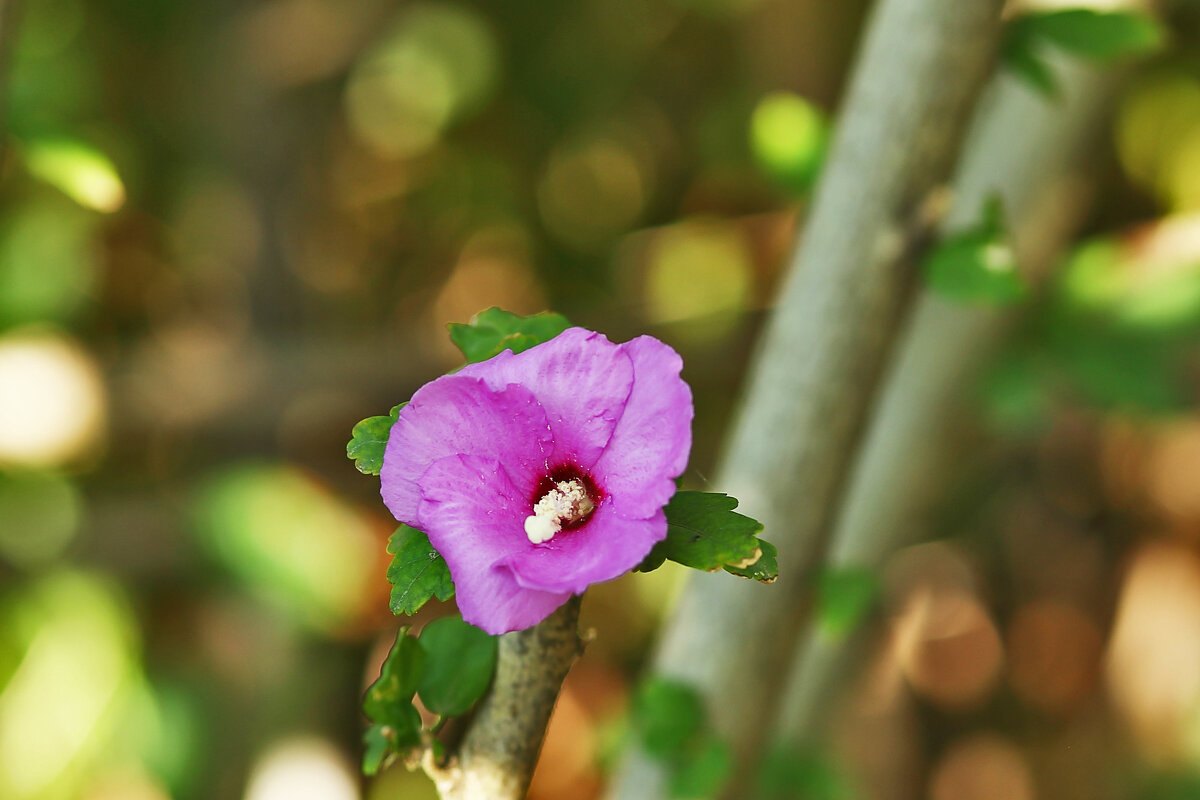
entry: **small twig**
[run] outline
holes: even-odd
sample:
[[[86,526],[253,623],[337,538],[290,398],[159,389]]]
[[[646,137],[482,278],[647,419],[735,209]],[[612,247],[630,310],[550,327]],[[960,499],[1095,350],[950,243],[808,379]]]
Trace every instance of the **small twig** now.
[[[442,800],[521,800],[527,791],[555,702],[566,674],[582,652],[584,643],[578,632],[580,598],[575,596],[539,625],[527,630],[504,635],[500,640],[498,664],[492,689],[480,705],[456,755],[448,765],[440,766],[427,759],[424,767],[435,782]]]

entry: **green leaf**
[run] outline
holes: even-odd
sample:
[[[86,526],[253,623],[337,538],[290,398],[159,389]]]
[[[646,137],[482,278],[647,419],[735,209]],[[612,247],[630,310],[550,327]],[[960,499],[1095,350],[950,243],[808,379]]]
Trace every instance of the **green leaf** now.
[[[1058,99],[1061,95],[1057,80],[1052,71],[1037,50],[1036,41],[1027,35],[1020,35],[1015,27],[1005,44],[1002,56],[1003,64],[1031,87],[1050,99]]]
[[[931,289],[951,300],[970,304],[993,305],[1006,305],[1021,299],[1026,295],[1026,285],[1017,268],[1016,258],[1004,232],[1002,214],[998,200],[990,199],[982,214],[983,220],[976,226],[943,239],[927,256],[923,266],[927,282]]]
[[[672,765],[668,788],[669,797],[684,800],[694,798],[708,798],[718,795],[731,774],[733,763],[729,747],[715,736],[709,736],[700,743],[687,751]]]
[[[678,491],[665,508],[668,524],[667,538],[656,547],[662,556],[683,565],[707,571],[715,571],[728,566],[742,568],[751,564],[762,555],[757,535],[763,528],[758,521],[733,511],[738,505],[738,500],[722,493],[708,493],[689,491]]]
[[[756,797],[762,800],[850,800],[853,796],[848,781],[825,754],[815,749],[784,745],[776,745],[764,759],[758,776]]]
[[[352,431],[352,437],[346,448],[347,456],[355,461],[355,466],[360,472],[370,475],[379,475],[388,438],[401,410],[406,403],[402,403],[392,408],[388,416],[376,416],[365,419],[356,424]]]
[[[1041,353],[1035,356],[1015,351],[1003,356],[990,365],[981,383],[982,407],[987,424],[993,430],[1011,437],[1036,431],[1044,427],[1051,417],[1052,401],[1051,388],[1040,364]]]
[[[747,566],[739,567],[728,565],[724,567],[725,571],[738,576],[748,578],[769,584],[777,580],[779,570],[777,560],[777,550],[775,546],[759,537],[757,541],[761,554],[759,558]]]
[[[432,596],[444,601],[453,596],[455,588],[446,564],[439,552],[432,546],[424,533],[402,524],[389,539],[387,552],[394,557],[387,571],[387,579],[393,586],[390,598],[390,608],[393,614],[414,615]]]
[[[484,361],[507,349],[515,354],[552,339],[570,327],[571,323],[559,313],[544,312],[524,317],[493,307],[476,314],[469,324],[453,323],[449,324],[450,339],[463,353],[468,363]]]
[[[702,698],[694,688],[685,683],[676,680],[655,676],[644,681],[636,692],[632,708],[632,725],[641,737],[642,744],[648,753],[659,758],[671,759],[681,755],[705,726],[705,712]]]
[[[1144,14],[1124,11],[1102,12],[1084,8],[1026,15],[1017,22],[1026,28],[1026,35],[1043,40],[1080,57],[1098,61],[1108,61],[1122,57],[1151,53],[1162,47],[1166,38],[1164,29],[1156,20]]]
[[[662,566],[666,559],[664,542],[660,542],[653,547],[647,555],[633,570],[637,572],[650,572]]]
[[[1145,15],[1131,12],[1100,12],[1090,9],[1079,8],[1043,13],[1026,14],[1016,19],[1010,26],[1003,50],[1004,65],[1038,91],[1051,98],[1060,96],[1057,81],[1041,54],[1043,46],[1054,46],[1080,57],[1098,61],[1109,61],[1120,57],[1148,53],[1159,49],[1165,41],[1165,32],[1157,21]]]
[[[408,627],[399,630],[397,639],[382,666],[380,676],[368,689],[363,700],[363,710],[367,717],[374,722],[396,729],[401,738],[411,730],[417,732],[419,741],[420,717],[416,716],[416,726],[412,726],[414,708],[411,701],[421,680],[425,662],[425,652],[414,637],[407,636]]]
[[[364,747],[362,766],[363,773],[369,776],[374,776],[380,769],[385,759],[392,750],[392,745],[385,732],[385,727],[374,723],[365,732],[363,737]]]
[[[382,666],[380,677],[368,688],[363,701],[363,711],[373,723],[364,734],[363,772],[369,775],[375,774],[390,754],[408,750],[421,744],[421,718],[412,701],[421,677],[425,655],[416,639],[407,635],[408,628],[402,628],[398,634],[397,639]]]
[[[851,567],[826,570],[820,577],[818,588],[818,606],[817,611],[820,627],[828,635],[840,637],[852,632],[861,622],[869,610],[877,594],[878,584],[876,576],[867,569]]]
[[[422,746],[420,714],[412,702],[398,706],[400,724],[371,724],[364,733],[364,748],[362,768],[365,775],[375,775],[392,754],[402,754]]]
[[[442,715],[452,716],[464,713],[485,694],[493,678],[497,656],[497,639],[457,617],[446,617],[431,622],[421,632],[419,642],[426,655],[426,667],[417,691],[422,701],[429,710]]]

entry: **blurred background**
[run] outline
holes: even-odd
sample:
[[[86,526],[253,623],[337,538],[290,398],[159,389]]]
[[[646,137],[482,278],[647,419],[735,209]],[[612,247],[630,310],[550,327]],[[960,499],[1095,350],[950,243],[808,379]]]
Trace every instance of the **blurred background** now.
[[[522,314],[552,308],[619,341],[649,331],[680,350],[696,397],[696,445],[686,484],[705,489],[753,342],[802,219],[867,8],[867,0],[581,0],[574,3],[362,0],[31,0],[3,5],[5,153],[0,184],[0,798],[112,800],[433,798],[427,779],[395,767],[368,784],[359,777],[362,695],[401,622],[388,613],[385,542],[395,523],[343,451],[354,422],[385,411],[458,362],[444,327],[493,304]],[[954,441],[972,464],[942,485],[922,534],[871,571],[868,603],[823,747],[786,780],[767,779],[755,797],[967,800],[1200,797],[1200,408],[1200,3],[1178,0],[1156,7],[1171,39],[1156,55],[1114,68],[1084,66],[1101,110],[1078,140],[1079,170],[1053,187],[1054,208],[1070,208],[1071,228],[1022,267],[1035,291],[1007,309],[1003,335],[975,359]],[[597,797],[623,736],[626,701],[683,569],[670,565],[589,591],[584,620],[598,635],[566,683],[531,797]],[[1071,109],[1004,77],[1051,121]],[[431,603],[417,623],[449,611]]]

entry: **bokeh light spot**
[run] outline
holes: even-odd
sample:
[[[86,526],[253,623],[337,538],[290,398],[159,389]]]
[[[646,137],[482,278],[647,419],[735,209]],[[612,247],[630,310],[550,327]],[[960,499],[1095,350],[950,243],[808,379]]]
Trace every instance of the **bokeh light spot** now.
[[[1160,763],[1200,756],[1200,743],[1193,734],[1200,712],[1200,559],[1190,549],[1174,544],[1158,543],[1145,546],[1134,557],[1122,585],[1108,651],[1106,669],[1111,700],[1127,721],[1144,753]]]
[[[519,226],[498,225],[483,229],[472,235],[463,246],[457,262],[434,302],[430,316],[430,328],[449,363],[460,364],[461,354],[445,336],[445,321],[469,319],[481,309],[494,306],[522,314],[536,313],[545,309],[545,296],[530,264],[530,242],[527,232]]]
[[[551,155],[537,189],[539,210],[548,231],[565,244],[584,250],[607,241],[635,224],[644,211],[648,192],[648,177],[634,152],[623,144],[612,139],[600,138],[560,145]]]
[[[341,753],[326,741],[316,738],[291,740],[275,745],[255,765],[244,796],[245,800],[355,800],[359,799],[358,780]]]
[[[978,734],[955,742],[934,767],[930,787],[929,800],[1034,800],[1035,790],[1032,772],[1026,758],[1009,740],[994,734]]]
[[[1186,530],[1194,528],[1200,521],[1200,420],[1192,418],[1166,426],[1156,437],[1147,463],[1142,465],[1147,480],[1150,497],[1163,513]]]
[[[954,710],[979,706],[990,693],[1000,677],[1004,661],[1003,645],[990,613],[980,600],[974,587],[975,580],[970,564],[955,547],[939,542],[907,548],[893,556],[885,571],[883,582],[885,601],[892,611],[895,653],[901,671],[914,691],[937,705]]]
[[[23,148],[26,167],[35,176],[58,189],[84,207],[101,212],[114,212],[124,204],[126,194],[124,185],[113,162],[101,151],[83,142],[67,139],[45,139],[27,142]]]
[[[999,677],[1004,659],[1003,647],[988,610],[973,596],[964,592],[926,587],[912,595],[904,613],[896,624],[901,667],[912,688],[935,704],[954,709],[977,706],[988,695]]]
[[[754,109],[750,123],[750,144],[755,159],[766,174],[792,190],[802,192],[810,187],[823,161],[826,149],[828,123],[820,110],[800,96],[785,92],[776,92],[763,97]]]
[[[1019,609],[1009,626],[1007,639],[1010,682],[1023,700],[1039,709],[1052,712],[1065,712],[1072,709],[1094,689],[1102,643],[1102,635],[1095,621],[1074,606],[1060,601],[1048,600],[1029,603]]]
[[[0,463],[34,467],[55,466],[72,461],[90,452],[101,438],[105,424],[105,390],[99,372],[90,356],[71,340],[56,334],[13,333],[0,338]]]
[[[720,220],[685,222],[662,230],[652,245],[646,281],[647,320],[658,324],[694,321],[698,324],[686,328],[697,338],[716,339],[726,335],[752,301],[753,267],[752,256],[742,233],[736,225]]]
[[[433,145],[450,123],[480,109],[485,103],[498,80],[498,53],[494,36],[483,19],[470,9],[443,4],[421,4],[405,9],[389,32],[354,67],[347,86],[345,100],[351,128],[361,141],[381,156],[397,158],[416,156]]]
[[[1149,76],[1132,87],[1119,110],[1116,125],[1116,143],[1122,165],[1132,178],[1153,191],[1174,211],[1194,210],[1200,207],[1200,147],[1200,81],[1181,71],[1168,71]]]

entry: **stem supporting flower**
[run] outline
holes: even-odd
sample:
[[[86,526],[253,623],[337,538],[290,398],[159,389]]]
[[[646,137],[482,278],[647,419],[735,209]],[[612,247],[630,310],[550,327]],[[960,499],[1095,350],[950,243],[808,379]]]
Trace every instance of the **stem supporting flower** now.
[[[492,689],[481,703],[457,752],[446,766],[437,766],[427,759],[425,769],[435,781],[442,800],[520,800],[525,797],[559,691],[567,673],[583,650],[584,642],[577,631],[581,597],[575,596],[542,622],[531,628],[507,634],[500,638],[497,670]]]

